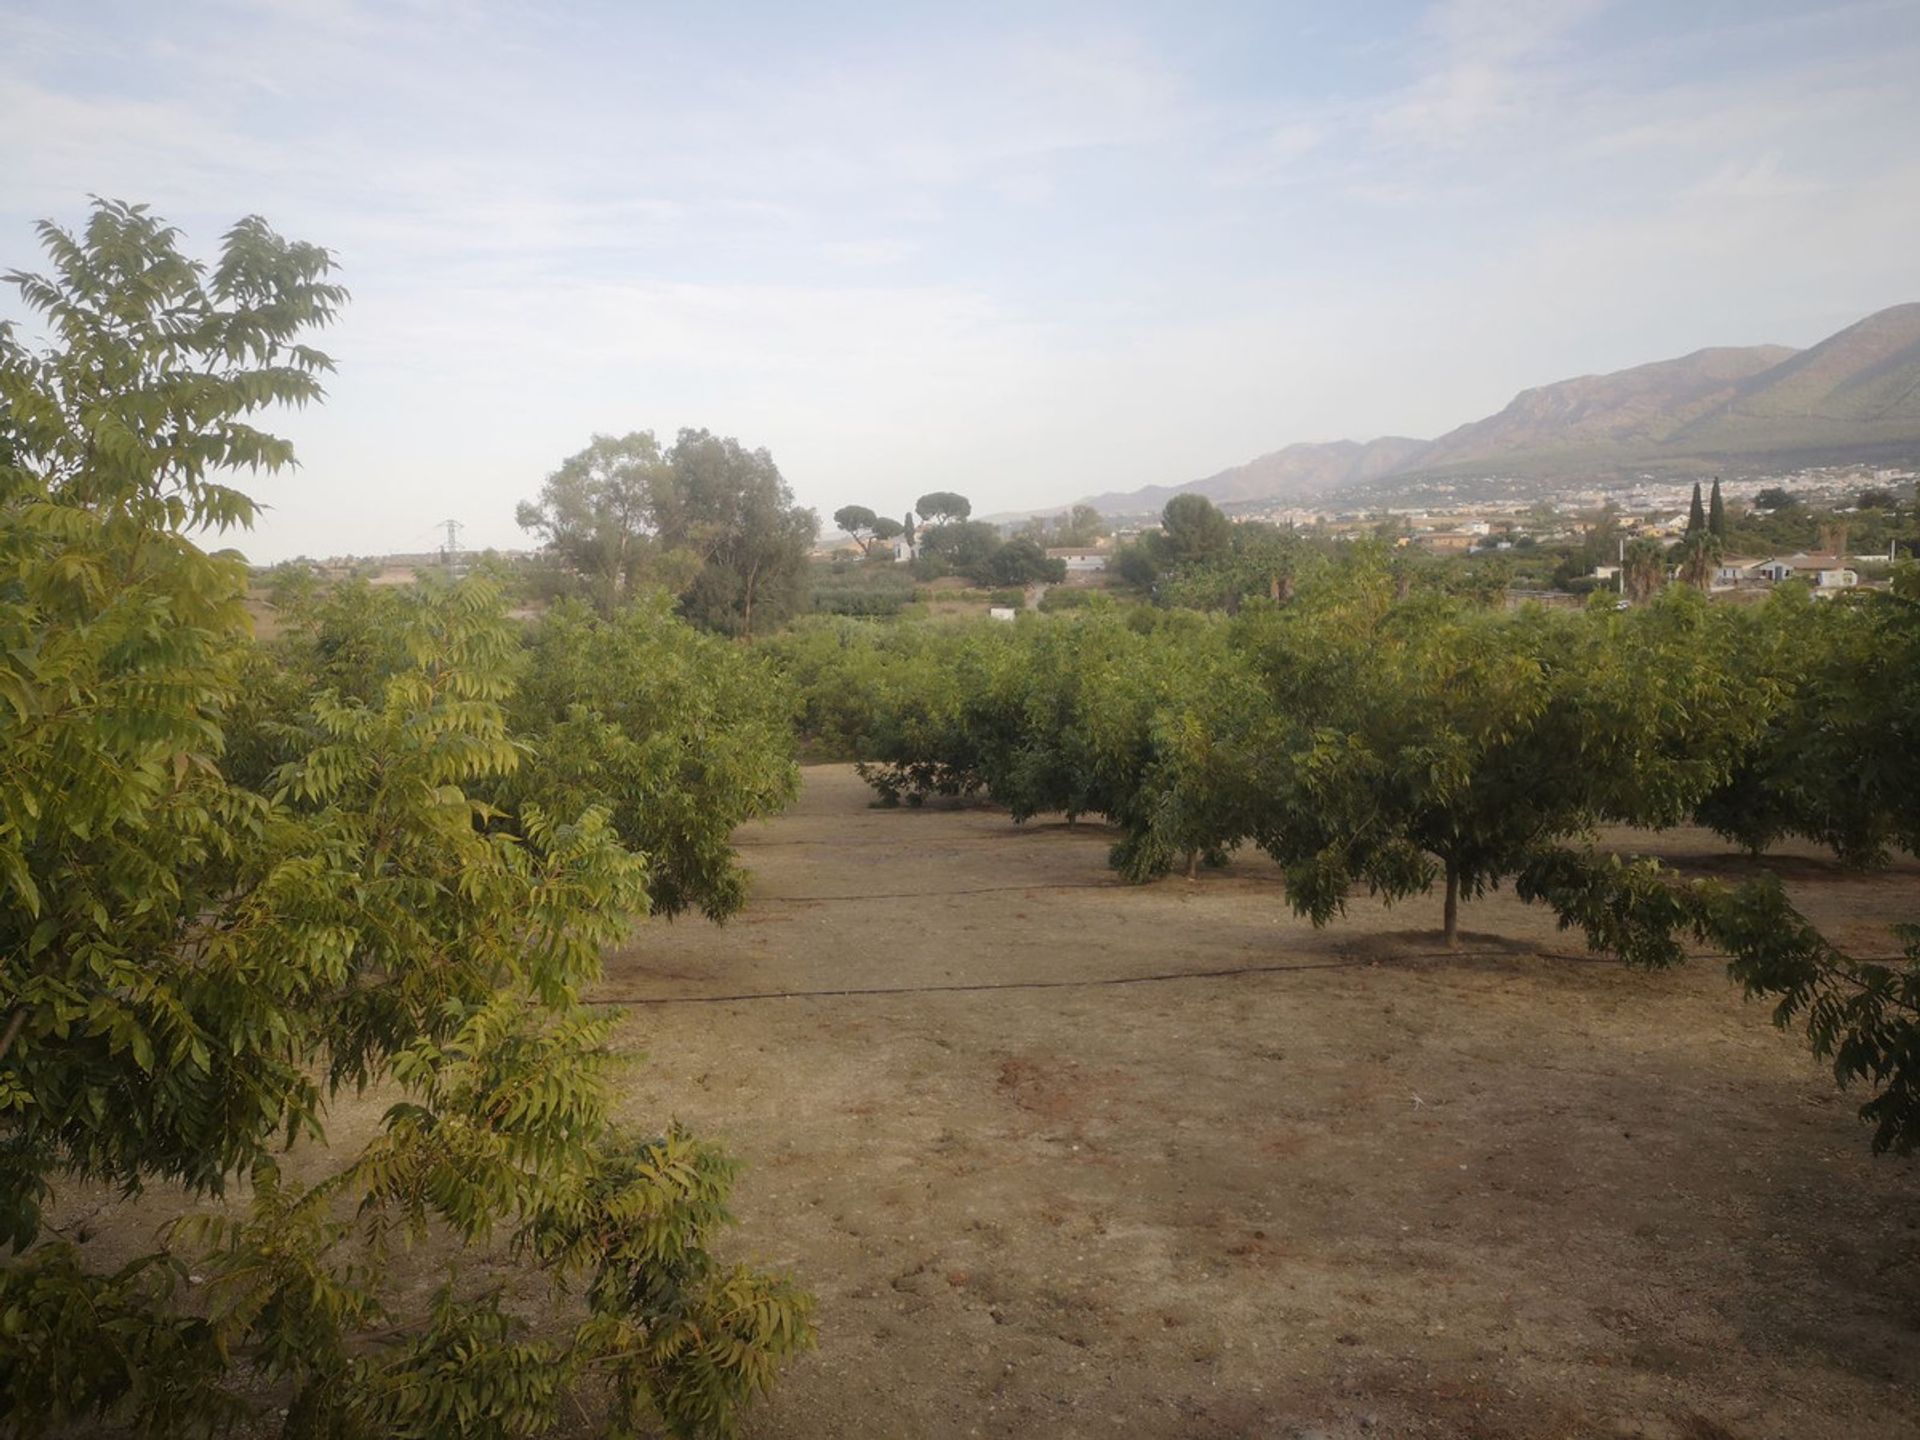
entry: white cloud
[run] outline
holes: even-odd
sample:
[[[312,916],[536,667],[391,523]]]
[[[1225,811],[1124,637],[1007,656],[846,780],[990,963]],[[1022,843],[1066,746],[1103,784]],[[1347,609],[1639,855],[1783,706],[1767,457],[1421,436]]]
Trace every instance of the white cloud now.
[[[1423,27],[1427,39],[1421,50],[1431,55],[1418,80],[1382,110],[1375,125],[1382,138],[1420,145],[1459,146],[1491,124],[1520,119],[1552,85],[1543,68],[1562,53],[1571,32],[1601,9],[1597,0],[1443,0],[1432,8]]]

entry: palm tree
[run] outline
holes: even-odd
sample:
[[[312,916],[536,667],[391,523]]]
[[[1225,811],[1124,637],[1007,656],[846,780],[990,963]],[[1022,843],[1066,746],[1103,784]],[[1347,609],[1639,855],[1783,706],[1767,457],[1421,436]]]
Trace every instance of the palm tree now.
[[[1715,571],[1724,552],[1723,542],[1707,528],[1688,533],[1674,548],[1668,557],[1676,564],[1677,579],[1703,590],[1709,589]]]
[[[1626,598],[1637,603],[1649,597],[1665,583],[1668,570],[1665,550],[1656,539],[1642,537],[1627,543],[1623,560],[1623,587]]]

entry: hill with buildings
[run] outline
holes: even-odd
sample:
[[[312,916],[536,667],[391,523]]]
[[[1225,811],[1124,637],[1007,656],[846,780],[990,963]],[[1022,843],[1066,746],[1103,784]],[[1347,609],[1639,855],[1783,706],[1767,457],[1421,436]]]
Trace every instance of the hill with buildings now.
[[[1461,426],[1429,442],[1399,437],[1290,446],[1196,481],[1089,497],[1087,501],[1109,515],[1148,514],[1179,493],[1199,493],[1221,504],[1306,504],[1364,495],[1371,504],[1391,503],[1396,492],[1423,493],[1436,481],[1496,478],[1508,489],[1548,494],[1574,479],[1597,481],[1647,473],[1683,474],[1920,458],[1920,302],[1884,309],[1805,350],[1773,345],[1712,348],[1611,373],[1578,377],[1523,391],[1498,413]]]

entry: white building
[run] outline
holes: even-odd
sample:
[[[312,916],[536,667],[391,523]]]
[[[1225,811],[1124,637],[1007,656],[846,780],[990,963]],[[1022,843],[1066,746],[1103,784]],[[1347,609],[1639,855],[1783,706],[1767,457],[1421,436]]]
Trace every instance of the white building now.
[[[1109,557],[1107,552],[1091,548],[1050,548],[1045,552],[1048,559],[1056,559],[1064,561],[1069,572],[1090,572],[1106,570]]]
[[[1830,554],[1810,554],[1802,552],[1790,555],[1773,557],[1753,567],[1750,574],[1776,584],[1798,575],[1822,589],[1849,588],[1858,584],[1858,572],[1845,565],[1843,557]]]

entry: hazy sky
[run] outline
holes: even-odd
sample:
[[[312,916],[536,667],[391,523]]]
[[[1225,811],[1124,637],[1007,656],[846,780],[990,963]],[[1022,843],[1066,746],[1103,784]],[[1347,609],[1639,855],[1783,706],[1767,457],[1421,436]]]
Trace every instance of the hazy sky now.
[[[1920,0],[1778,5],[1761,0],[1456,0],[1435,4],[461,4],[419,0],[113,3],[0,3],[0,269],[37,264],[31,221],[81,222],[89,192],[149,202],[210,256],[223,226],[246,212],[337,251],[354,303],[323,342],[341,365],[324,410],[286,420],[304,468],[253,488],[275,508],[244,548],[259,559],[422,548],[435,521],[459,517],[473,545],[521,545],[513,505],[595,432],[700,425],[770,449],[802,500],[826,514],[851,500],[898,512],[925,490],[959,489],[984,512],[1062,503],[1092,491],[1188,480],[1297,440],[1435,433],[1500,407],[1518,387],[1727,343],[1808,343],[1872,310],[1920,295]]]

